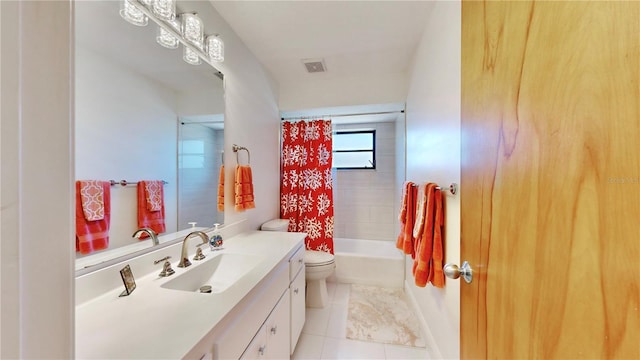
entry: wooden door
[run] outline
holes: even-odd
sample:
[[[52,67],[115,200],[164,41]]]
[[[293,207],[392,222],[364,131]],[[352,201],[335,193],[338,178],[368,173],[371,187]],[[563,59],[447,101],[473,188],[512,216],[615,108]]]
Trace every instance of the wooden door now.
[[[595,358],[640,359],[640,81],[640,3],[611,1],[489,2],[465,1],[462,6],[462,96],[461,233],[461,260],[469,260],[474,270],[473,284],[461,283],[461,358],[491,358],[510,359]]]

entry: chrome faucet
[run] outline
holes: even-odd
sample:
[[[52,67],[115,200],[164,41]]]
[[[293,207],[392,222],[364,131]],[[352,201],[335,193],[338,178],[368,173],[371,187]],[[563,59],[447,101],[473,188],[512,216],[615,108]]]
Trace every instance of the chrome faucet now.
[[[178,267],[182,268],[187,267],[191,265],[191,263],[188,258],[187,249],[187,241],[191,236],[196,235],[200,236],[203,240],[203,244],[207,244],[209,242],[209,238],[207,234],[202,231],[198,230],[199,231],[194,231],[187,234],[183,240],[180,262],[179,261]]]
[[[137,230],[136,230],[132,236],[132,237],[137,238],[139,234],[143,233],[147,233],[151,239],[153,243],[153,245],[159,245],[159,240],[155,231],[149,228],[141,228]]]

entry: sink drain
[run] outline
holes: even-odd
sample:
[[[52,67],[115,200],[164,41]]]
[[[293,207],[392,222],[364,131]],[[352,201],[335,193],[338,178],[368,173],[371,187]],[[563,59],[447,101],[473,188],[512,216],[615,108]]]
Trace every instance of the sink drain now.
[[[209,285],[204,285],[199,288],[200,293],[211,293],[212,291],[212,287]]]

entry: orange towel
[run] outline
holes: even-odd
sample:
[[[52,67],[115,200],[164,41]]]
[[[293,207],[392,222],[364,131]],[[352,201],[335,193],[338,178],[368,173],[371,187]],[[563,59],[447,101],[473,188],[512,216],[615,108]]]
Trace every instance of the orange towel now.
[[[413,267],[413,273],[415,280],[415,284],[420,287],[424,287],[428,283],[431,270],[430,268],[432,259],[433,243],[435,213],[436,205],[435,207],[436,198],[435,194],[436,190],[436,184],[432,183],[428,183],[425,187],[425,195],[426,199],[423,214],[423,227],[420,238],[416,238],[416,252]]]
[[[109,243],[110,209],[110,183],[105,181],[92,181],[93,186],[100,186],[102,195],[102,218],[98,220],[88,220],[84,212],[82,197],[83,181],[76,181],[76,251],[86,255],[94,251],[106,249]],[[90,215],[91,219],[96,217]],[[87,183],[84,184],[86,190]]]
[[[444,224],[444,211],[443,207],[442,192],[436,188],[434,195],[435,197],[435,217],[434,222],[433,245],[432,262],[430,270],[429,281],[436,287],[443,288],[445,283],[443,268],[443,261],[444,257],[443,250],[443,240],[442,231]]]
[[[406,182],[404,188],[401,208],[399,216],[399,220],[401,225],[400,233],[397,239],[396,247],[401,250],[406,254],[410,254],[414,258],[413,230],[415,222],[416,209],[417,187],[413,182]]]
[[[219,178],[217,194],[217,207],[218,211],[223,212],[224,210],[224,165],[221,165],[219,173]]]
[[[163,183],[161,180],[143,181],[138,181],[137,188],[137,212],[138,228],[149,228],[153,230],[158,234],[162,233],[166,231],[165,224],[165,212],[163,192]],[[159,210],[152,211],[153,206],[150,203],[148,194],[148,189],[153,189],[158,193],[152,196],[160,203]],[[143,233],[138,237],[142,240],[149,236]]]
[[[412,235],[416,243],[420,241],[422,235],[423,227],[424,229],[425,210],[427,199],[426,188],[426,184],[418,185],[418,189],[416,197],[416,201],[415,210],[416,210],[414,226],[412,230]]]
[[[252,174],[251,167],[248,165],[237,165],[235,175],[235,211],[243,211],[249,209],[255,208],[253,191]]]

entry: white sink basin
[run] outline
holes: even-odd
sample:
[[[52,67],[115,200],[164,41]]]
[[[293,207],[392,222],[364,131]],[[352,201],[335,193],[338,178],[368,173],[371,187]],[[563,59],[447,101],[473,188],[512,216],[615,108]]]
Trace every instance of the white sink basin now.
[[[195,263],[192,268],[187,268],[186,272],[181,274],[161,285],[162,288],[192,292],[201,292],[200,288],[204,286],[211,286],[211,293],[221,293],[237,282],[263,260],[264,256],[256,255],[239,254],[229,253],[222,253],[201,263]]]

